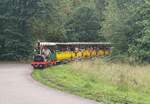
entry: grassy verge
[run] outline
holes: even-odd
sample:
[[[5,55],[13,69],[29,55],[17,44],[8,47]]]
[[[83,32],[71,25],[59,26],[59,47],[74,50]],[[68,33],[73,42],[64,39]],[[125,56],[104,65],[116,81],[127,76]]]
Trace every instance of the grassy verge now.
[[[32,74],[33,78],[50,87],[56,88],[63,91],[67,91],[67,92],[87,98],[91,99],[108,104],[150,104],[150,67],[149,65],[145,66],[132,66],[124,64],[118,64],[104,63],[98,60],[96,61],[75,62],[69,64],[61,65],[49,68],[45,70],[34,70]]]

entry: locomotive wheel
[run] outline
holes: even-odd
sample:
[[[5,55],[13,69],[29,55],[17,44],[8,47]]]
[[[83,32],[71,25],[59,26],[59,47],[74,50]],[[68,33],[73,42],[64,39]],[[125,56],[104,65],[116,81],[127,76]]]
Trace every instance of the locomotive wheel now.
[[[37,67],[40,69],[45,69],[46,67],[46,65],[43,65],[41,64]]]
[[[35,66],[33,66],[34,69],[39,69]]]

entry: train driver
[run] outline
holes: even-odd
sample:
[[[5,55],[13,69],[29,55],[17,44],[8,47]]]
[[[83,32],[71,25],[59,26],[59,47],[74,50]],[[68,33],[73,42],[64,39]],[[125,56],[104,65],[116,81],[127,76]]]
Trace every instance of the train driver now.
[[[47,59],[51,53],[50,49],[49,49],[46,47],[44,47],[42,51],[42,52]]]

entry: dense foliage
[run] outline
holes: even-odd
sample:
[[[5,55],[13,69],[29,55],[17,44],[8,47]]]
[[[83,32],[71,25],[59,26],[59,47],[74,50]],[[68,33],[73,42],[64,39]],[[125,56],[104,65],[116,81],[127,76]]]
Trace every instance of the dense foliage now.
[[[63,41],[109,41],[113,43],[114,47],[114,56],[119,55],[125,55],[125,57],[129,57],[130,61],[139,62],[141,63],[146,62],[150,63],[150,8],[150,0],[0,0],[0,60],[9,59],[17,60],[20,59],[29,58],[32,54],[34,44],[37,40],[44,41],[51,41],[53,42],[58,41],[62,42]]]
[[[31,34],[28,22],[29,18],[31,18],[36,12],[39,7],[38,4],[38,0],[37,1],[31,0],[23,0],[25,1],[17,0],[7,0],[3,1],[1,0],[0,3],[0,58],[3,59],[11,59],[16,60],[24,58],[27,58],[31,55],[32,51],[32,46],[33,42],[32,40],[33,36]]]

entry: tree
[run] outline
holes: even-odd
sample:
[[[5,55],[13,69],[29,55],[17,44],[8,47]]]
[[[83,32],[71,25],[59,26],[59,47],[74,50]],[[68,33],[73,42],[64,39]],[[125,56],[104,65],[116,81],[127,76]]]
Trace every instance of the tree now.
[[[106,6],[106,1],[104,0],[95,0],[96,9],[100,19],[100,21],[101,23],[104,19],[104,13]]]
[[[99,20],[96,14],[93,9],[86,7],[80,7],[82,8],[78,8],[73,14],[71,19],[67,22],[65,26],[67,30],[66,32],[67,38],[68,36],[68,41],[97,41],[101,40],[99,38],[98,32],[100,28],[99,21]]]
[[[134,60],[141,63],[145,62],[149,62],[150,64],[150,11],[149,6],[150,8],[150,3],[149,1],[145,1],[145,2],[142,6],[137,9],[136,14],[133,19],[134,20],[131,20],[135,22],[133,26],[134,32],[133,30],[134,34],[134,38],[129,46],[129,51],[130,57],[134,58]]]
[[[0,28],[0,44],[1,42],[0,48],[1,52],[0,53],[0,59],[10,59],[17,60],[21,58],[28,58],[32,53],[32,46],[33,48],[32,38],[33,38],[29,30],[28,22],[29,18],[30,18],[37,12],[37,8],[39,8],[39,5],[40,1],[38,0],[6,0],[4,1],[0,1],[0,18],[2,22],[1,21]]]
[[[133,21],[131,21],[133,17],[135,14],[135,12],[137,5],[141,4],[141,0],[137,1],[133,0],[123,0],[125,1],[119,0],[110,0],[106,2],[106,8],[104,14],[105,15],[104,18],[105,18],[103,22],[101,32],[102,30],[102,35],[103,33],[109,42],[110,40],[113,44],[114,42],[115,50],[117,50],[113,52],[117,52],[116,54],[120,53],[121,54],[128,54],[128,45],[130,44],[134,37],[134,32],[132,32],[132,27]]]
[[[65,35],[64,23],[66,20],[66,15],[63,13],[62,12],[63,10],[59,8],[62,8],[60,4],[61,2],[62,4],[62,1],[56,0],[55,1],[51,0],[45,0],[43,1],[42,2],[43,7],[42,10],[42,14],[41,12],[35,17],[31,18],[30,22],[31,24],[33,35],[34,33],[37,40],[46,41],[56,42],[65,41],[66,38]]]
[[[115,0],[110,0],[105,3],[107,3],[106,8],[104,14],[104,18],[105,18],[102,24],[102,30],[101,28],[102,33],[102,35],[103,33],[107,40],[107,41],[111,41],[114,44],[115,48],[116,51],[113,52],[117,52],[116,54],[124,52],[127,52],[128,50],[127,51],[128,47],[127,38],[125,34],[125,19],[123,19],[121,14],[125,14],[118,8],[117,3],[117,1]]]

